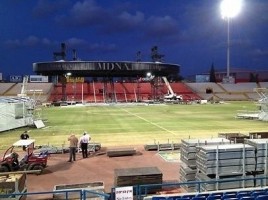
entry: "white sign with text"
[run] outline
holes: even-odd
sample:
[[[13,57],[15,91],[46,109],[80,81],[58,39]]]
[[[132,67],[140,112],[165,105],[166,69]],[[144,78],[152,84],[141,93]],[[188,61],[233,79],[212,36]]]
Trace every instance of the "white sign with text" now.
[[[129,187],[121,187],[115,188],[115,200],[133,200],[133,187],[131,186],[127,186]]]

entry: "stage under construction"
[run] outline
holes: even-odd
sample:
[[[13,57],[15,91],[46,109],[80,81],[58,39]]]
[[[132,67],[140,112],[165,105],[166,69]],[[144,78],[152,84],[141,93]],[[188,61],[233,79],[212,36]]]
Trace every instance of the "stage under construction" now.
[[[159,89],[160,85],[166,84],[169,89],[171,89],[168,84],[168,79],[175,79],[179,76],[180,66],[176,64],[172,64],[157,62],[124,62],[120,61],[116,62],[112,62],[96,61],[67,61],[62,60],[58,61],[33,63],[33,71],[40,75],[51,76],[56,84],[60,82],[62,89],[62,100],[66,102],[66,79],[69,77],[88,77],[92,79],[92,81],[99,79],[103,84],[103,90],[104,94],[106,100],[111,99],[111,96],[115,96],[114,87],[114,82],[119,80],[120,82],[125,80],[134,82],[138,84],[142,82],[148,82],[151,84],[152,92],[152,100],[159,99]],[[174,92],[170,91],[171,95]]]

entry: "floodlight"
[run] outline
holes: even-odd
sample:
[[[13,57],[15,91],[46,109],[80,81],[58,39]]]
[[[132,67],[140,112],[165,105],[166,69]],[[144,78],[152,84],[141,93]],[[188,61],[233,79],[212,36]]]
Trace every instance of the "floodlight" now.
[[[221,3],[220,7],[221,9],[221,13],[223,18],[232,18],[239,14],[239,13],[241,10],[242,4],[242,0],[223,0]]]
[[[71,76],[73,74],[71,72],[67,72],[66,75],[67,76]]]
[[[146,76],[149,77],[153,76],[152,75],[151,72],[147,72]]]
[[[244,0],[223,0],[220,5],[221,10],[221,14],[223,18],[227,20],[227,71],[226,75],[228,79],[229,82],[230,80],[230,32],[229,34],[230,30],[229,23],[230,25],[230,19],[234,17],[239,14],[240,10],[241,12],[242,2]]]

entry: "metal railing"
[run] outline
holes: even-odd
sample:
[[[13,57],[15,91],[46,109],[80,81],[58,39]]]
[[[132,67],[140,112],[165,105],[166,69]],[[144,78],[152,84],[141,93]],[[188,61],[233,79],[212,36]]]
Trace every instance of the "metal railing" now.
[[[207,191],[201,191],[202,184],[216,184],[230,182],[243,182],[253,180],[255,183],[258,179],[260,182],[258,188],[262,188],[262,187],[266,186],[266,181],[268,177],[255,177],[251,178],[244,178],[236,179],[234,178],[226,180],[220,180],[200,181],[178,182],[174,182],[158,184],[154,184],[136,185],[133,186],[133,193],[136,198],[137,199],[141,200],[149,194],[149,191],[154,191],[165,188],[171,187],[175,187],[180,188],[181,186],[185,186],[194,185],[196,189],[195,193],[205,192]],[[69,189],[53,191],[41,192],[30,192],[18,193],[0,194],[0,199],[8,198],[19,199],[24,196],[38,196],[51,194],[52,196],[57,195],[62,195],[66,200],[71,199],[71,195],[75,192],[80,200],[85,200],[93,196],[105,200],[115,200],[115,186],[111,190],[111,194],[109,194],[87,189]],[[237,190],[242,189],[250,191],[254,191],[254,187],[245,187],[241,188],[226,189],[224,190]]]
[[[198,192],[198,193],[203,192],[207,192],[205,191],[201,191],[201,185],[204,184],[214,184],[216,185],[220,183],[233,182],[243,182],[243,185],[245,186],[244,182],[247,181],[251,180],[253,181],[260,180],[260,185],[257,187],[262,187],[266,186],[266,181],[268,178],[268,177],[254,177],[250,178],[241,178],[239,179],[235,178],[223,180],[219,180],[199,181],[194,181],[184,182],[178,183],[180,182],[172,183],[154,184],[138,185],[138,194],[137,198],[141,200],[144,197],[148,195],[148,191],[158,189],[161,187],[161,188],[166,187],[177,186],[175,187],[179,188],[186,185],[188,186],[190,185],[194,185],[196,189],[195,193]],[[250,187],[244,187],[242,188],[244,189],[253,190],[254,186]],[[235,188],[231,189],[224,189],[227,190],[236,190],[243,189],[241,188]],[[219,190],[214,190],[217,191]]]
[[[110,197],[110,195],[109,194],[97,192],[93,190],[83,189],[69,189],[67,190],[48,191],[46,192],[32,192],[16,193],[4,194],[0,194],[0,199],[19,199],[23,197],[30,196],[37,196],[41,198],[37,198],[39,199],[43,199],[40,197],[40,196],[48,194],[54,195],[58,195],[62,194],[66,200],[71,199],[71,196],[73,193],[77,193],[79,199],[81,200],[85,200],[88,198],[92,197],[93,194],[95,198],[97,197],[104,200],[108,200]],[[44,198],[44,199],[48,199],[46,198],[48,197]],[[71,192],[72,194],[70,194]]]

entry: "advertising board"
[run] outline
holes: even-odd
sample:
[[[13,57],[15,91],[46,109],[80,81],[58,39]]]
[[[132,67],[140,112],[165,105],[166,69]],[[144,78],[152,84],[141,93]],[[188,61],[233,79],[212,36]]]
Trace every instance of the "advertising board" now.
[[[47,83],[48,81],[48,76],[36,75],[30,75],[30,79],[29,82],[34,82],[32,83],[37,82],[42,82]]]
[[[18,83],[22,82],[23,78],[21,75],[10,75],[10,80],[9,78],[10,82],[16,83]]]

